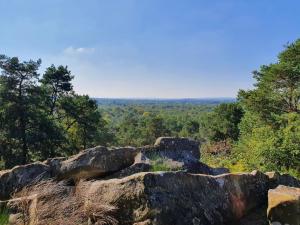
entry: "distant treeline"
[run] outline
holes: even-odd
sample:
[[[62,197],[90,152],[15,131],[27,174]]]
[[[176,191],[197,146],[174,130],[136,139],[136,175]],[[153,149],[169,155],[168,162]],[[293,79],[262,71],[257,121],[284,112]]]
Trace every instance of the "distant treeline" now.
[[[166,99],[162,98],[158,99],[138,99],[132,98],[128,99],[124,98],[94,98],[100,106],[127,106],[131,105],[132,106],[137,105],[141,106],[148,105],[162,105],[166,106],[183,105],[217,105],[223,103],[227,103],[234,102],[237,100],[234,98],[194,98],[172,99]]]

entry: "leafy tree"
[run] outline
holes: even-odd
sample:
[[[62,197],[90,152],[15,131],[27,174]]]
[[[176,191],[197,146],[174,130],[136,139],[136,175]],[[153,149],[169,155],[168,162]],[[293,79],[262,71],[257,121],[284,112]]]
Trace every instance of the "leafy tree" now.
[[[122,117],[121,115],[121,119],[120,123],[117,128],[117,138],[118,140],[117,144],[125,145],[138,145],[137,139],[138,141],[141,137],[140,136],[139,125],[140,117],[139,113],[135,110],[129,110],[125,112],[124,113]]]
[[[300,168],[300,138],[299,134],[300,128],[300,117],[295,113],[287,113],[282,115],[277,119],[281,126],[275,129],[271,126],[261,122],[256,123],[257,120],[253,120],[254,117],[247,113],[241,123],[241,132],[242,134],[236,150],[241,156],[241,158],[245,165],[250,169],[274,170],[289,171],[290,169],[294,169],[299,172]],[[244,131],[245,127],[247,132]]]
[[[99,144],[105,144],[112,139],[111,135],[106,128],[106,124],[98,110],[96,102],[87,96],[81,96],[77,95],[73,92],[71,82],[73,77],[67,67],[62,66],[56,67],[53,65],[47,69],[40,81],[38,71],[42,60],[20,62],[17,57],[10,58],[1,54],[0,59],[0,67],[1,71],[0,82],[0,141],[1,167],[9,168],[17,164],[24,164],[31,161],[42,160],[51,157],[66,155],[74,153],[80,149]]]
[[[144,115],[142,119],[141,124],[140,126],[143,128],[141,134],[144,140],[142,143],[143,144],[151,144],[159,137],[163,136],[167,136],[169,133],[169,132],[166,127],[163,119],[158,115],[153,114],[149,113],[149,114]]]
[[[42,80],[41,78],[42,87],[46,93],[47,99],[46,99],[49,106],[49,113],[51,116],[55,112],[59,98],[60,98],[66,95],[72,91],[73,87],[71,83],[71,81],[75,77],[71,75],[71,71],[68,70],[67,66],[60,66],[56,68],[53,64],[51,66],[47,68],[45,73],[44,74]]]
[[[185,127],[189,134],[194,134],[199,132],[199,128],[200,126],[199,122],[192,120],[190,121],[188,121]]]
[[[258,114],[266,121],[273,123],[275,119],[276,115],[280,115],[284,113],[294,112],[299,113],[300,89],[300,40],[298,40],[294,43],[287,45],[284,51],[279,54],[277,63],[261,66],[260,71],[254,71],[253,76],[256,80],[255,89],[250,91],[241,90],[239,93],[239,98],[245,108]]]
[[[10,58],[1,54],[0,59],[0,67],[2,71],[0,80],[0,84],[1,132],[0,138],[2,152],[8,166],[10,167],[12,158],[15,157],[22,164],[26,163],[30,160],[29,155],[29,150],[33,142],[33,137],[39,133],[35,120],[38,113],[40,90],[37,84],[36,86],[39,74],[37,72],[42,60],[24,62],[20,62],[17,57]]]
[[[299,133],[300,129],[299,125],[300,117],[299,105],[300,97],[300,39],[295,42],[287,45],[284,50],[279,54],[277,63],[261,66],[260,70],[253,73],[253,75],[256,80],[255,88],[249,91],[241,90],[239,93],[239,100],[246,113],[240,125],[241,131],[241,137],[236,150],[246,159],[246,163],[250,168],[258,167],[263,169],[296,170],[299,175],[300,171],[300,138]]]
[[[243,111],[241,107],[238,103],[223,103],[216,107],[215,107],[213,111],[202,118],[201,125],[202,135],[211,141],[215,141],[215,142],[224,140],[229,139],[236,141],[239,136],[239,129],[238,125],[240,122],[243,115]]]
[[[103,135],[100,129],[105,126],[105,122],[102,118],[100,113],[98,110],[97,103],[86,95],[81,96],[79,95],[75,95],[73,96],[68,96],[62,99],[61,106],[65,114],[65,118],[63,122],[65,126],[64,126],[67,133],[68,139],[72,149],[73,148],[77,150],[86,148],[98,144],[102,144],[106,141],[102,139]]]

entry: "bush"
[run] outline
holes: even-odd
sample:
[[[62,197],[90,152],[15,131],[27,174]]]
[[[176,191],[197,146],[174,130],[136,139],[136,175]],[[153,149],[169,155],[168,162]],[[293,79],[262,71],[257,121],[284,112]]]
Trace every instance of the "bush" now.
[[[266,125],[268,124],[257,123],[253,127],[253,115],[247,117],[247,113],[240,126],[242,135],[234,150],[239,156],[239,158],[249,170],[258,169],[265,171],[270,170],[277,170],[283,172],[288,172],[299,176],[300,172],[300,116],[295,113],[287,113],[277,117],[276,126]]]

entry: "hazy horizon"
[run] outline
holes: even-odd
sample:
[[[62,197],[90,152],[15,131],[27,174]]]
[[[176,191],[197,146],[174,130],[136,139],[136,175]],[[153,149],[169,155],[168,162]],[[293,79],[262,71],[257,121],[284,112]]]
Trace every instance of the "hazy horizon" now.
[[[300,37],[299,23],[300,17],[298,10],[300,2],[295,0],[281,1],[238,1],[234,0],[222,1],[194,0],[190,1],[158,0],[149,1],[143,0],[90,1],[52,0],[41,1],[5,0],[0,2],[1,14],[0,24],[2,28],[0,47],[0,53],[10,56],[18,56],[24,60],[41,58],[43,61],[41,71],[52,64],[59,65],[68,65],[75,76],[74,87],[76,92],[96,97],[113,98],[211,98],[222,96],[234,98],[239,89],[252,89],[253,81],[251,71],[258,69],[260,65],[274,62],[278,53],[283,49],[283,45]]]
[[[191,100],[214,99],[236,99],[236,97],[202,97],[184,98],[178,97],[180,98],[172,98],[154,97],[98,97],[90,96],[91,98],[98,99],[117,99],[134,100]]]

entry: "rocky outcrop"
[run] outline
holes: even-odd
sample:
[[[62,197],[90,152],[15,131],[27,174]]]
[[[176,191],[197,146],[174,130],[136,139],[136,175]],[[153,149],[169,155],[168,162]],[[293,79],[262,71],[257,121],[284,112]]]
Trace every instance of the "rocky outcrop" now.
[[[47,179],[47,178],[51,177],[51,173],[50,168],[49,166],[42,163],[32,163],[34,164],[30,164],[22,166],[17,166],[10,170],[8,170],[0,172],[0,200],[6,199],[10,198],[13,193],[21,189],[27,185],[32,184],[38,182],[43,179]]]
[[[119,224],[132,224],[150,221],[150,224],[166,225],[199,224],[207,225],[212,224],[229,224],[240,219],[251,210],[265,202],[267,198],[267,176],[258,172],[251,174],[230,174],[215,176],[198,175],[181,172],[157,172],[155,173],[140,173],[126,178],[103,181],[95,181],[88,185],[87,198],[91,197],[91,201],[98,202],[104,202],[110,205],[114,205],[117,209],[115,217],[118,221],[123,221]]]
[[[267,222],[266,210],[269,190],[269,199],[278,199],[276,194],[283,191],[273,192],[278,185],[300,187],[300,181],[288,175],[281,175],[275,172],[263,173],[256,171],[249,173],[231,173],[225,168],[214,169],[200,162],[199,143],[185,138],[174,138],[164,137],[158,139],[154,145],[137,148],[130,147],[109,149],[101,146],[85,150],[69,158],[58,158],[50,159],[42,163],[37,163],[16,167],[11,170],[0,172],[0,199],[8,199],[15,190],[21,190],[14,195],[14,199],[0,203],[0,205],[7,205],[10,211],[10,225],[32,224],[37,225],[83,224],[94,225],[100,224],[139,225],[182,225],[186,224],[199,225],[218,225],[225,224],[258,225]],[[279,212],[286,203],[273,204],[273,200],[269,206],[268,215],[271,222]],[[294,207],[283,209],[294,215],[298,212]],[[290,198],[289,203],[295,201]]]
[[[92,224],[99,224],[105,218],[110,217],[121,225],[137,224],[166,225],[199,224],[207,225],[232,224],[240,219],[252,210],[264,203],[267,198],[267,186],[268,180],[267,176],[260,172],[235,174],[228,174],[217,176],[197,175],[184,172],[150,172],[140,173],[120,179],[83,181],[74,186],[70,186],[65,182],[45,182],[31,188],[27,193],[30,200],[29,204],[31,221],[38,221],[35,225],[50,224],[60,224],[63,217],[66,222],[76,220],[78,225],[90,220]],[[21,216],[23,210],[16,206],[21,203],[17,201],[10,202],[10,206],[14,209],[14,213],[11,217],[15,224],[22,224]],[[101,215],[94,216],[93,212],[97,212]],[[56,208],[46,208],[55,204]],[[73,211],[69,212],[72,206]]]
[[[215,170],[199,162],[200,153],[199,148],[199,143],[185,138],[172,138],[164,137],[157,140],[154,146],[148,146],[141,148],[136,148],[130,147],[109,149],[105,147],[101,146],[85,150],[69,158],[53,158],[42,162],[16,167],[11,170],[0,172],[0,200],[9,198],[14,191],[32,183],[37,179],[55,178],[59,180],[70,179],[74,180],[104,177],[114,178],[112,177],[123,177],[140,172],[155,170],[154,165],[156,163],[153,157],[160,158],[160,161],[169,162],[168,166],[173,166],[175,170],[185,170],[190,172],[194,172],[208,174],[227,172],[226,170]]]
[[[268,191],[268,208],[267,212],[270,223],[275,224],[280,224],[299,225],[300,223],[300,188],[296,188],[284,186],[281,185],[276,188]]]

